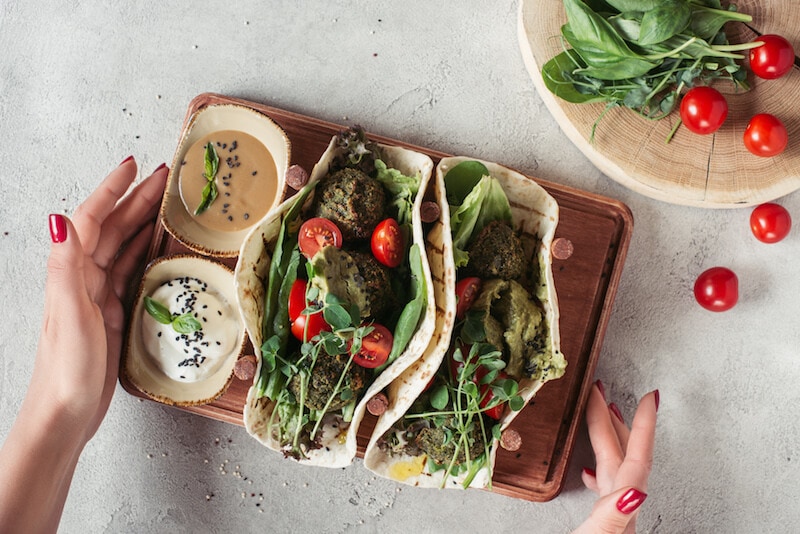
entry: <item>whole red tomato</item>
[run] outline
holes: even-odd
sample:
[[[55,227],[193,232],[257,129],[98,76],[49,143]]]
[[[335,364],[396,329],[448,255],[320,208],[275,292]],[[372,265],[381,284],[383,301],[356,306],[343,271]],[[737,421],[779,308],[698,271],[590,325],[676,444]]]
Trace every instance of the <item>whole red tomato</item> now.
[[[708,310],[716,312],[726,311],[734,307],[738,300],[738,279],[735,273],[729,269],[724,267],[713,267],[700,274],[695,283],[694,288],[694,294],[697,301],[702,307]]]
[[[795,58],[794,50],[790,42],[781,36],[772,34],[767,34],[756,38],[753,42],[760,41],[765,44],[750,50],[749,55],[750,67],[754,74],[764,79],[775,79],[784,75],[789,72],[794,64]]]
[[[766,203],[758,206],[752,211],[750,218],[750,224],[752,232],[757,239],[765,243],[775,243],[780,241],[786,237],[790,231],[792,222],[790,214],[783,206],[773,203]]]
[[[705,86],[698,86],[688,91],[681,100],[680,113],[683,124],[692,132],[703,135],[712,133],[718,130],[724,122],[728,113],[728,105],[724,96],[715,89]]]
[[[788,133],[783,123],[776,117],[770,114],[764,113],[753,116],[744,132],[743,139],[745,145],[748,150],[755,155],[762,157],[770,157],[778,155],[783,152],[788,143]]]

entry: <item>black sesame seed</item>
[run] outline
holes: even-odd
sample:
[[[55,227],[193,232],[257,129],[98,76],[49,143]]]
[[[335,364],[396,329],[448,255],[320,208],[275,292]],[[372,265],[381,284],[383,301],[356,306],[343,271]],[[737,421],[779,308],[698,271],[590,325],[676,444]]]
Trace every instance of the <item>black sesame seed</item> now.
[[[249,217],[249,213],[245,213],[243,216],[244,220],[248,220],[250,216]]]
[[[258,175],[257,174],[257,171],[253,171],[251,175],[254,176]]]

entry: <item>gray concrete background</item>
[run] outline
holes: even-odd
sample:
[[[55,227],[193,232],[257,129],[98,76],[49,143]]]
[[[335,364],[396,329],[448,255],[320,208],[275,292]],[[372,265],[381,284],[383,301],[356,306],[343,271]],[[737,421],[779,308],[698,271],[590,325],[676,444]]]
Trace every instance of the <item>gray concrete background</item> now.
[[[748,229],[749,209],[712,211],[662,204],[626,190],[598,172],[562,134],[532,86],[517,47],[517,2],[332,1],[134,2],[113,9],[96,0],[23,2],[6,0],[0,4],[0,259],[2,266],[0,340],[0,435],[7,435],[29,380],[40,325],[50,212],[71,213],[103,176],[131,153],[146,173],[172,158],[186,108],[193,96],[208,91],[232,95],[341,123],[360,123],[372,131],[436,149],[501,162],[541,178],[616,198],[630,205],[637,223],[597,374],[629,419],[637,398],[655,387],[662,393],[650,495],[639,518],[640,532],[793,532],[800,521],[798,479],[799,407],[800,283],[795,262],[800,256],[800,229],[779,245],[757,243]],[[402,487],[368,474],[359,461],[345,470],[304,469],[260,447],[243,429],[133,398],[119,387],[107,418],[81,459],[63,517],[62,532],[449,532],[481,529],[506,532],[567,532],[587,515],[595,498],[580,483],[580,468],[594,465],[585,432],[580,436],[562,494],[550,503],[536,504],[483,492],[437,492]],[[717,315],[703,310],[693,301],[692,285],[699,272],[718,263],[733,268],[740,277],[741,300],[733,311]],[[800,194],[780,199],[800,223]]]

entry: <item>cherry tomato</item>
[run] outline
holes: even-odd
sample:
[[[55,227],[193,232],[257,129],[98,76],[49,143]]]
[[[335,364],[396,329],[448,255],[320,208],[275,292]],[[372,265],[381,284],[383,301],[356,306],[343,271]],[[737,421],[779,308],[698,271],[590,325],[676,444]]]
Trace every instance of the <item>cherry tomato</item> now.
[[[321,331],[330,331],[331,327],[326,322],[321,311],[308,315],[301,314],[292,322],[291,329],[292,334],[300,341],[307,341],[318,335]],[[309,325],[306,327],[306,322]]]
[[[376,368],[384,364],[387,360],[392,348],[393,342],[393,337],[390,331],[385,327],[377,323],[373,323],[373,330],[368,334],[362,338],[362,345],[360,350],[354,357],[354,362],[359,365],[366,368]]]
[[[794,50],[790,42],[781,36],[772,34],[767,34],[756,38],[753,42],[760,41],[765,44],[750,50],[749,55],[750,67],[754,74],[764,79],[775,79],[784,75],[789,72],[794,64],[795,58]]]
[[[382,264],[390,268],[394,268],[400,265],[404,256],[404,239],[400,228],[396,220],[392,218],[387,218],[378,224],[373,232],[371,239],[371,249],[374,257]]]
[[[456,311],[456,317],[460,319],[464,317],[474,301],[477,297],[480,291],[481,285],[481,280],[477,277],[468,277],[459,281],[456,285],[457,306]]]
[[[480,387],[481,400],[479,404],[481,408],[485,408],[495,396],[489,384],[482,384]],[[486,410],[483,413],[495,420],[499,420],[503,414],[505,407],[505,403],[501,403]],[[497,378],[504,380],[510,378],[505,372],[500,371]],[[485,370],[483,374],[485,375]]]
[[[288,301],[288,313],[290,322],[294,322],[300,315],[303,310],[307,307],[306,298],[306,281],[298,278],[293,284],[290,291]]]
[[[699,134],[709,134],[718,130],[726,119],[728,112],[727,102],[723,95],[715,89],[705,86],[699,86],[693,88],[686,93],[682,99],[680,109],[680,115],[683,122],[690,131]]]
[[[789,213],[783,206],[773,203],[766,203],[758,206],[752,211],[750,218],[750,227],[755,237],[760,241],[767,243],[775,243],[780,241],[787,236],[791,228],[791,217]]]
[[[776,117],[770,114],[764,113],[753,116],[745,130],[743,138],[746,148],[755,155],[762,157],[770,157],[775,156],[783,152],[788,143],[788,133],[783,123]]]
[[[342,236],[341,232],[334,222],[327,219],[318,217],[307,220],[301,225],[298,236],[298,244],[301,252],[310,260],[323,246],[333,246],[340,248],[342,244]]]
[[[725,311],[731,309],[738,302],[738,278],[730,269],[723,267],[713,267],[703,272],[697,279],[694,286],[694,294],[697,301],[702,307],[710,311],[719,312]]]

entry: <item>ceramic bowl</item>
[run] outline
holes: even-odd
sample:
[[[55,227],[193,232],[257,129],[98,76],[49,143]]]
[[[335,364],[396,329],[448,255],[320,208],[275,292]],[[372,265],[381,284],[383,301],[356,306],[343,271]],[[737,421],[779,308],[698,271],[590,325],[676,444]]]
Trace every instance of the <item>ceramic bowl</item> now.
[[[290,158],[290,141],[282,129],[266,115],[247,107],[234,104],[220,104],[203,107],[191,116],[185,126],[172,164],[161,208],[161,219],[167,231],[176,239],[192,251],[208,256],[227,258],[236,257],[244,239],[251,229],[275,206],[279,204],[284,192],[286,171]],[[229,130],[245,133],[259,141],[271,155],[276,169],[275,176],[253,176],[252,179],[264,180],[264,187],[275,192],[260,216],[250,218],[249,226],[233,231],[222,231],[210,228],[194,215],[194,209],[186,205],[181,193],[181,173],[185,165],[187,152],[205,137],[214,133]],[[224,184],[221,179],[226,171],[225,154],[220,154],[220,164],[217,182],[222,193]],[[215,203],[225,202],[220,194]]]
[[[228,267],[207,258],[190,255],[175,255],[155,259],[147,268],[141,281],[133,308],[123,356],[123,370],[130,383],[151,399],[170,405],[189,406],[209,403],[223,394],[232,380],[235,363],[244,350],[246,342],[244,327],[237,306],[232,272]],[[219,315],[235,323],[236,338],[229,353],[215,361],[209,360],[209,374],[200,380],[192,382],[181,381],[178,377],[170,378],[180,357],[173,358],[172,363],[159,363],[145,339],[145,335],[152,335],[154,320],[146,310],[144,302],[146,296],[152,296],[157,289],[168,282],[187,277],[203,280],[208,286],[209,292],[219,296],[224,305],[220,307]],[[163,335],[181,336],[168,327]],[[166,365],[171,365],[169,373],[164,370]],[[210,330],[205,339],[212,339]]]

